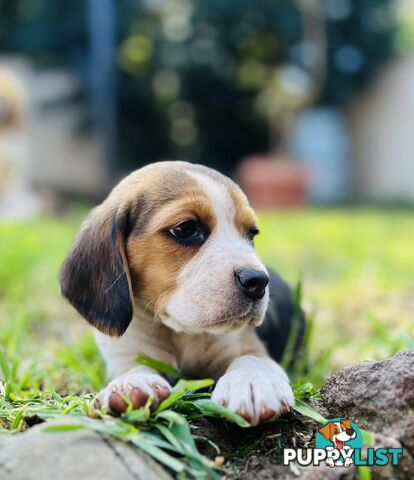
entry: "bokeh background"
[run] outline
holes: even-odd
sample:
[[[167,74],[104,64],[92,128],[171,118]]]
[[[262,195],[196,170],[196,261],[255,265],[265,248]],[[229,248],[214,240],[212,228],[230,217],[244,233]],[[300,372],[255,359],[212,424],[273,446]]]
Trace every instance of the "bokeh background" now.
[[[361,360],[386,357],[402,348],[413,348],[414,194],[414,2],[410,0],[211,0],[205,2],[186,0],[73,0],[69,3],[62,0],[0,0],[0,341],[8,352],[41,350],[41,358],[68,366],[73,351],[92,362],[93,348],[83,343],[85,326],[60,297],[57,280],[58,268],[80,223],[90,207],[100,201],[124,174],[150,162],[167,159],[182,159],[214,167],[238,181],[260,213],[261,232],[256,246],[267,262],[294,284],[302,280],[304,305],[312,321],[307,369],[312,381],[319,385],[331,370]]]

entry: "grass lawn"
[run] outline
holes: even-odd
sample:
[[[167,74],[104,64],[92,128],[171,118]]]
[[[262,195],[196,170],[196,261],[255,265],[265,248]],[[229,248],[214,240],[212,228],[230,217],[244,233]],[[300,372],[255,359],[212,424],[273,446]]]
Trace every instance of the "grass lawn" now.
[[[105,382],[104,368],[87,325],[60,296],[57,278],[59,267],[86,211],[82,208],[75,208],[62,219],[50,218],[0,224],[0,365],[5,382],[0,383],[0,430],[17,431],[26,428],[28,424],[55,416],[63,412],[92,417],[88,426],[134,443],[177,472],[183,471],[190,475],[199,470],[206,471],[213,478],[217,475],[196,448],[183,415],[190,419],[204,415],[227,416],[225,411],[211,410],[207,393],[197,393],[206,383],[186,384],[182,382],[176,390],[175,403],[171,405],[171,401],[155,414],[150,415],[148,408],[133,412],[116,421],[94,408],[91,392],[96,392]],[[276,269],[294,285],[301,278],[303,289],[303,304],[312,324],[305,369],[291,373],[298,388],[309,381],[318,389],[328,374],[339,368],[362,360],[386,358],[401,349],[414,347],[414,298],[413,211],[406,210],[342,209],[310,210],[260,214],[261,235],[257,239],[257,248],[268,265]],[[167,425],[171,426],[178,441],[171,450],[173,455],[166,453],[162,441],[168,441]],[[185,456],[187,460],[182,462],[176,454]],[[298,389],[298,397],[307,395]],[[239,418],[231,417],[232,421],[240,422]]]

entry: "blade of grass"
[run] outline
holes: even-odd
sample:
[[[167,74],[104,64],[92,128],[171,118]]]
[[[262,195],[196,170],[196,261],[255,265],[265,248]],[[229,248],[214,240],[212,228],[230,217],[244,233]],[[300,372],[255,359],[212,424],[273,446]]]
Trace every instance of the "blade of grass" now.
[[[42,428],[42,431],[47,432],[52,432],[50,433],[57,432],[64,432],[80,430],[85,430],[87,426],[80,424],[66,424],[62,425],[57,425],[47,426]]]
[[[170,455],[160,448],[149,442],[144,437],[140,435],[136,435],[130,440],[132,444],[141,449],[146,453],[154,458],[164,465],[170,468],[178,473],[182,472],[186,470],[186,466],[183,462],[176,458]]]
[[[308,404],[304,402],[301,400],[297,399],[294,406],[291,408],[302,415],[307,417],[317,422],[318,423],[325,423],[329,420],[326,419],[321,415],[312,407]]]
[[[281,365],[286,369],[291,366],[295,349],[300,331],[302,314],[301,306],[302,294],[302,283],[300,279],[292,293],[293,307],[293,314],[292,323],[286,347],[281,361]]]
[[[358,466],[358,471],[359,479],[362,480],[371,480],[371,475],[370,468],[367,466]]]
[[[6,383],[8,383],[11,379],[11,370],[9,362],[7,357],[3,349],[0,349],[0,368],[3,374],[5,384]]]
[[[180,379],[189,380],[189,378],[184,375],[179,371],[173,367],[169,364],[161,360],[155,359],[141,355],[136,358],[136,362],[143,365],[150,367],[159,372],[172,377]]]
[[[223,418],[244,428],[250,427],[250,424],[242,417],[231,411],[225,407],[217,404],[211,400],[205,399],[199,399],[189,403],[192,403],[203,415],[216,417]]]
[[[214,380],[210,379],[196,380],[181,380],[173,387],[169,396],[162,402],[161,402],[156,411],[159,412],[164,410],[168,408],[184,395],[186,391],[195,391],[206,388],[214,384]]]

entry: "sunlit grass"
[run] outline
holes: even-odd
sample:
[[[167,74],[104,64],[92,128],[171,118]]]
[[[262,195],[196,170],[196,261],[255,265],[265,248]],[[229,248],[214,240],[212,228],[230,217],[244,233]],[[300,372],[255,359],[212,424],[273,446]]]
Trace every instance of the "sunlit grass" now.
[[[414,335],[414,300],[412,293],[414,286],[414,257],[412,245],[414,234],[414,212],[409,210],[343,209],[290,211],[279,213],[264,213],[260,215],[262,235],[257,238],[257,247],[264,260],[292,282],[301,277],[304,288],[304,305],[314,318],[314,332],[310,344],[311,353],[316,357],[325,357],[325,374],[336,369],[362,360],[386,358],[399,350],[411,346]]]
[[[181,385],[181,389],[164,410],[150,413],[148,408],[114,420],[95,408],[92,394],[104,386],[105,376],[103,365],[87,325],[60,296],[57,278],[59,267],[86,211],[82,208],[60,218],[49,218],[0,224],[0,368],[4,382],[0,384],[0,429],[14,432],[27,428],[30,424],[65,413],[86,421],[86,426],[126,440],[147,451],[176,471],[183,471],[196,476],[198,471],[214,477],[213,464],[199,454],[190,435],[191,419],[200,416],[227,416],[228,421],[241,421],[209,403],[209,389],[202,392]],[[257,248],[267,264],[276,269],[293,284],[302,281],[304,294],[303,303],[313,324],[308,348],[295,370],[291,372],[297,399],[312,396],[328,375],[338,368],[361,360],[385,358],[404,348],[412,348],[414,332],[413,319],[414,256],[412,252],[414,233],[413,212],[404,210],[383,211],[377,210],[338,209],[297,211],[260,214],[261,234],[257,240]],[[168,436],[168,426],[177,434]]]

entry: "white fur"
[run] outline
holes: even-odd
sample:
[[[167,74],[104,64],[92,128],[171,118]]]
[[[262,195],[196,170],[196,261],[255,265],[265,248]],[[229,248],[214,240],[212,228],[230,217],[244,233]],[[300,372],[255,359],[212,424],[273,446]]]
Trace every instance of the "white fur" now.
[[[249,324],[259,325],[263,319],[268,303],[268,289],[263,299],[254,303],[244,301],[236,284],[234,275],[235,271],[247,268],[252,268],[266,272],[265,267],[259,258],[252,245],[237,229],[235,225],[235,208],[226,186],[204,175],[190,172],[191,176],[197,181],[208,197],[213,207],[217,223],[216,227],[206,242],[195,257],[187,263],[180,272],[177,279],[178,287],[171,297],[167,306],[167,314],[162,317],[163,322],[171,328],[177,331],[187,331],[198,332],[202,331],[217,332]],[[231,324],[227,320],[237,320]]]
[[[285,408],[294,405],[294,399],[287,375],[276,363],[269,359],[246,355],[238,358],[232,362],[227,371],[218,381],[212,396],[212,400],[249,419],[251,425],[257,425],[260,421],[262,415],[269,411],[274,412],[274,417],[279,416]]]
[[[135,366],[125,374],[118,377],[110,382],[105,389],[101,391],[98,398],[99,398],[100,405],[109,409],[109,404],[110,398],[113,393],[117,393],[122,397],[128,397],[133,389],[139,389],[140,391],[153,399],[157,399],[157,386],[171,391],[171,387],[165,379],[153,369],[143,366]]]

